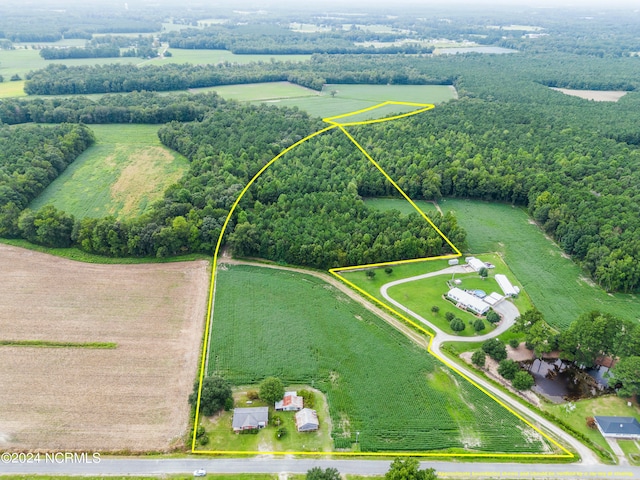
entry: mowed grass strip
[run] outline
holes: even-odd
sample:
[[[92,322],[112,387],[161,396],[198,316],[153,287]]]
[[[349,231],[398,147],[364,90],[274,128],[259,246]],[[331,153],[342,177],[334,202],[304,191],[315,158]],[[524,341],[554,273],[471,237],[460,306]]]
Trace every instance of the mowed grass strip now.
[[[72,214],[78,218],[113,216],[120,218],[134,217],[142,213],[153,202],[162,198],[164,190],[181,178],[188,167],[188,160],[179,154],[168,149],[161,144],[157,136],[158,125],[91,125],[96,137],[96,143],[86,151],[71,165],[38,197],[30,204],[30,208],[36,210],[48,204]]]
[[[113,349],[117,347],[117,344],[112,342],[67,342],[36,340],[0,340],[0,346],[15,346],[28,347],[51,348],[79,348],[102,349]]]
[[[562,253],[559,247],[531,222],[526,212],[520,208],[505,204],[466,200],[446,199],[439,203],[443,211],[453,211],[460,225],[466,230],[468,247],[471,252],[499,252],[523,286],[534,304],[544,315],[548,323],[561,330],[566,329],[572,321],[582,314],[594,310],[601,310],[628,320],[640,321],[640,296],[629,294],[609,294],[591,282],[582,269]]]
[[[218,271],[208,370],[210,374],[220,374],[235,385],[258,384],[263,378],[273,375],[280,377],[285,384],[306,384],[318,389],[327,396],[335,448],[350,448],[358,431],[361,451],[409,451],[546,452],[551,448],[532,430],[477,389],[451,372],[393,328],[335,289],[316,278],[299,273],[247,266],[228,266]]]

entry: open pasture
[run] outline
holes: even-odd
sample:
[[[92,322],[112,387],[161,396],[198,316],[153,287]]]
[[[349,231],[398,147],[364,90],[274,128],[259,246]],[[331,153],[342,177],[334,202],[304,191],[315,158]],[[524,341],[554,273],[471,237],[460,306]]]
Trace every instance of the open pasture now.
[[[208,360],[208,373],[222,375],[235,385],[257,384],[266,376],[279,376],[285,384],[307,384],[322,391],[327,396],[335,448],[352,448],[358,431],[361,451],[396,451],[547,452],[551,448],[536,433],[477,389],[464,381],[393,328],[335,289],[316,278],[297,273],[257,267],[228,265],[218,270],[214,315]]]
[[[188,167],[187,159],[163,146],[157,136],[158,125],[91,125],[96,137],[96,143],[81,155],[39,196],[31,203],[30,208],[38,209],[45,205],[50,204],[79,218],[88,217],[100,217],[111,215],[124,218],[139,215],[152,202],[161,198],[165,189],[180,178]]]
[[[307,97],[281,100],[274,104],[292,107],[296,106],[312,115],[325,118],[359,110],[379,104],[387,100],[391,101],[436,104],[457,98],[457,94],[454,87],[438,85],[402,85],[326,84],[320,95]],[[375,119],[416,110],[416,107],[397,105],[391,105],[386,107],[342,119],[343,122],[351,122]],[[335,92],[332,97],[331,92]]]
[[[255,62],[269,62],[273,59],[279,61],[285,61],[302,62],[310,59],[312,55],[251,54],[243,55],[235,54],[227,50],[201,49],[189,49],[169,48],[172,56],[168,57],[152,59],[150,64],[159,65],[165,63],[174,63],[181,64],[185,63],[200,64],[217,64],[227,62],[231,63],[244,64]]]
[[[198,345],[202,335],[206,304],[208,265],[206,261],[145,265],[100,265],[80,263],[40,253],[0,244],[0,336],[2,340],[34,340],[86,345],[54,348],[19,346],[0,346],[0,450],[34,451],[38,449],[62,451],[143,451],[166,450],[179,443],[187,432],[189,413],[187,398],[192,389],[198,361]],[[91,348],[88,343],[115,343],[115,348]]]
[[[8,81],[0,82],[0,99],[5,98],[22,97],[27,95],[24,91],[25,80],[19,81]]]
[[[589,90],[580,90],[561,88],[557,88],[551,87],[552,90],[555,90],[567,95],[574,96],[584,99],[596,101],[616,102],[629,92],[625,91],[611,91]]]
[[[304,97],[317,96],[319,92],[288,82],[267,82],[263,83],[241,84],[210,87],[189,90],[193,93],[209,92],[214,91],[220,96],[226,99],[231,99],[241,101],[266,102],[279,99],[284,99]]]

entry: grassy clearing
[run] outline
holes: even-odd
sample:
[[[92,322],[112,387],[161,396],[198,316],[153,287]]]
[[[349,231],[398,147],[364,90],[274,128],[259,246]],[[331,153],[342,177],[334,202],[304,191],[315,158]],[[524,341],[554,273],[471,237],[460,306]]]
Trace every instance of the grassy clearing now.
[[[398,210],[401,214],[405,214],[417,213],[410,203],[406,201],[400,201],[396,198],[365,198],[364,200],[366,205],[379,211]],[[437,212],[436,205],[432,202],[422,200],[414,201],[414,203],[429,217]]]
[[[588,399],[584,399],[566,404],[553,404],[547,403],[543,405],[543,410],[549,411],[555,416],[571,426],[575,430],[585,435],[592,441],[607,451],[612,451],[605,439],[597,429],[590,429],[586,424],[586,418],[596,416],[633,416],[640,421],[640,408],[637,403],[633,403],[631,408],[627,406],[627,400],[613,395],[609,395]],[[573,411],[568,405],[575,405]]]
[[[96,144],[86,151],[71,165],[38,197],[31,203],[30,208],[38,209],[49,203],[79,218],[88,217],[101,217],[112,215],[121,218],[136,216],[145,211],[146,207],[155,201],[161,199],[165,189],[180,178],[188,167],[187,159],[161,145],[157,135],[158,125],[96,125],[91,127],[96,136]]]
[[[296,106],[312,115],[325,118],[363,109],[388,100],[395,101],[421,103],[441,103],[457,97],[454,87],[434,85],[347,85],[327,84],[319,96],[280,100],[276,105],[291,106]],[[393,105],[343,119],[344,122],[353,122],[385,117],[393,114],[404,113],[415,110],[416,107]],[[332,91],[337,91],[334,97],[330,96]]]
[[[78,348],[101,349],[113,349],[117,347],[117,344],[112,342],[63,342],[36,340],[0,340],[0,346],[13,346],[28,347],[51,348]]]
[[[24,81],[6,81],[1,83],[0,84],[0,98],[5,98],[22,97],[27,95],[24,91]]]
[[[352,448],[358,430],[361,451],[436,450],[490,452],[496,451],[527,452],[547,451],[549,446],[508,412],[429,356],[396,330],[333,288],[318,279],[301,274],[247,266],[229,266],[227,270],[219,270],[209,361],[209,372],[223,375],[235,385],[254,385],[267,376],[276,374],[287,384],[307,384],[323,392],[328,400],[335,448]]]
[[[565,329],[577,316],[592,310],[601,310],[629,320],[640,321],[640,295],[608,294],[592,283],[572,260],[564,256],[558,246],[554,243],[536,226],[530,223],[529,218],[524,210],[504,204],[465,200],[447,199],[439,202],[443,211],[453,210],[459,223],[467,231],[467,243],[471,252],[499,252],[529,295],[533,304],[544,314],[548,323],[559,329]]]
[[[197,93],[214,91],[223,98],[244,101],[269,101],[278,99],[317,96],[319,92],[288,82],[269,82],[265,83],[242,84],[222,86],[210,87],[198,89],[191,89],[191,93]]]

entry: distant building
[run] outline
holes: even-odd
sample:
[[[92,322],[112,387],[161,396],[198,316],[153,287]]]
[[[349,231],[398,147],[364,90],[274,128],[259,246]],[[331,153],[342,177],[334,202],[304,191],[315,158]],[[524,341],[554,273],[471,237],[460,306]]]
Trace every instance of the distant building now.
[[[481,315],[487,312],[490,308],[487,303],[477,297],[458,288],[453,288],[447,293],[447,297],[466,309]]]
[[[279,401],[275,403],[275,410],[280,411],[300,411],[303,407],[303,397],[297,396],[297,392],[293,391],[289,391],[284,394],[283,400]]]
[[[501,274],[496,274],[495,279],[498,283],[500,287],[503,291],[505,296],[508,297],[516,296],[519,292],[519,288],[514,287],[505,275]]]
[[[630,417],[604,416],[594,416],[597,426],[603,436],[607,437],[627,439],[633,439],[640,440],[640,424],[636,418]]]
[[[252,407],[248,408],[234,408],[232,424],[233,430],[237,433],[244,430],[254,430],[266,427],[268,423],[268,407]]]
[[[474,257],[469,257],[465,258],[466,263],[475,271],[478,272],[483,268],[487,268],[486,267],[485,263],[478,259]]]
[[[316,411],[308,408],[304,408],[295,414],[295,421],[296,427],[299,432],[316,431],[319,429],[319,423]]]

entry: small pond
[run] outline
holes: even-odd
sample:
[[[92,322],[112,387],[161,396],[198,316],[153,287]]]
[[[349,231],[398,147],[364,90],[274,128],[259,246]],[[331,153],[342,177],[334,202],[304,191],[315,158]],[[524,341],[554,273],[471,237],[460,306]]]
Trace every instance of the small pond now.
[[[542,360],[536,359],[525,364],[530,365],[529,372],[534,376],[535,384],[532,390],[555,403],[561,403],[567,401],[573,401],[583,398],[588,398],[612,392],[605,375],[609,369],[603,366],[585,370],[578,368],[574,364],[557,359]]]

